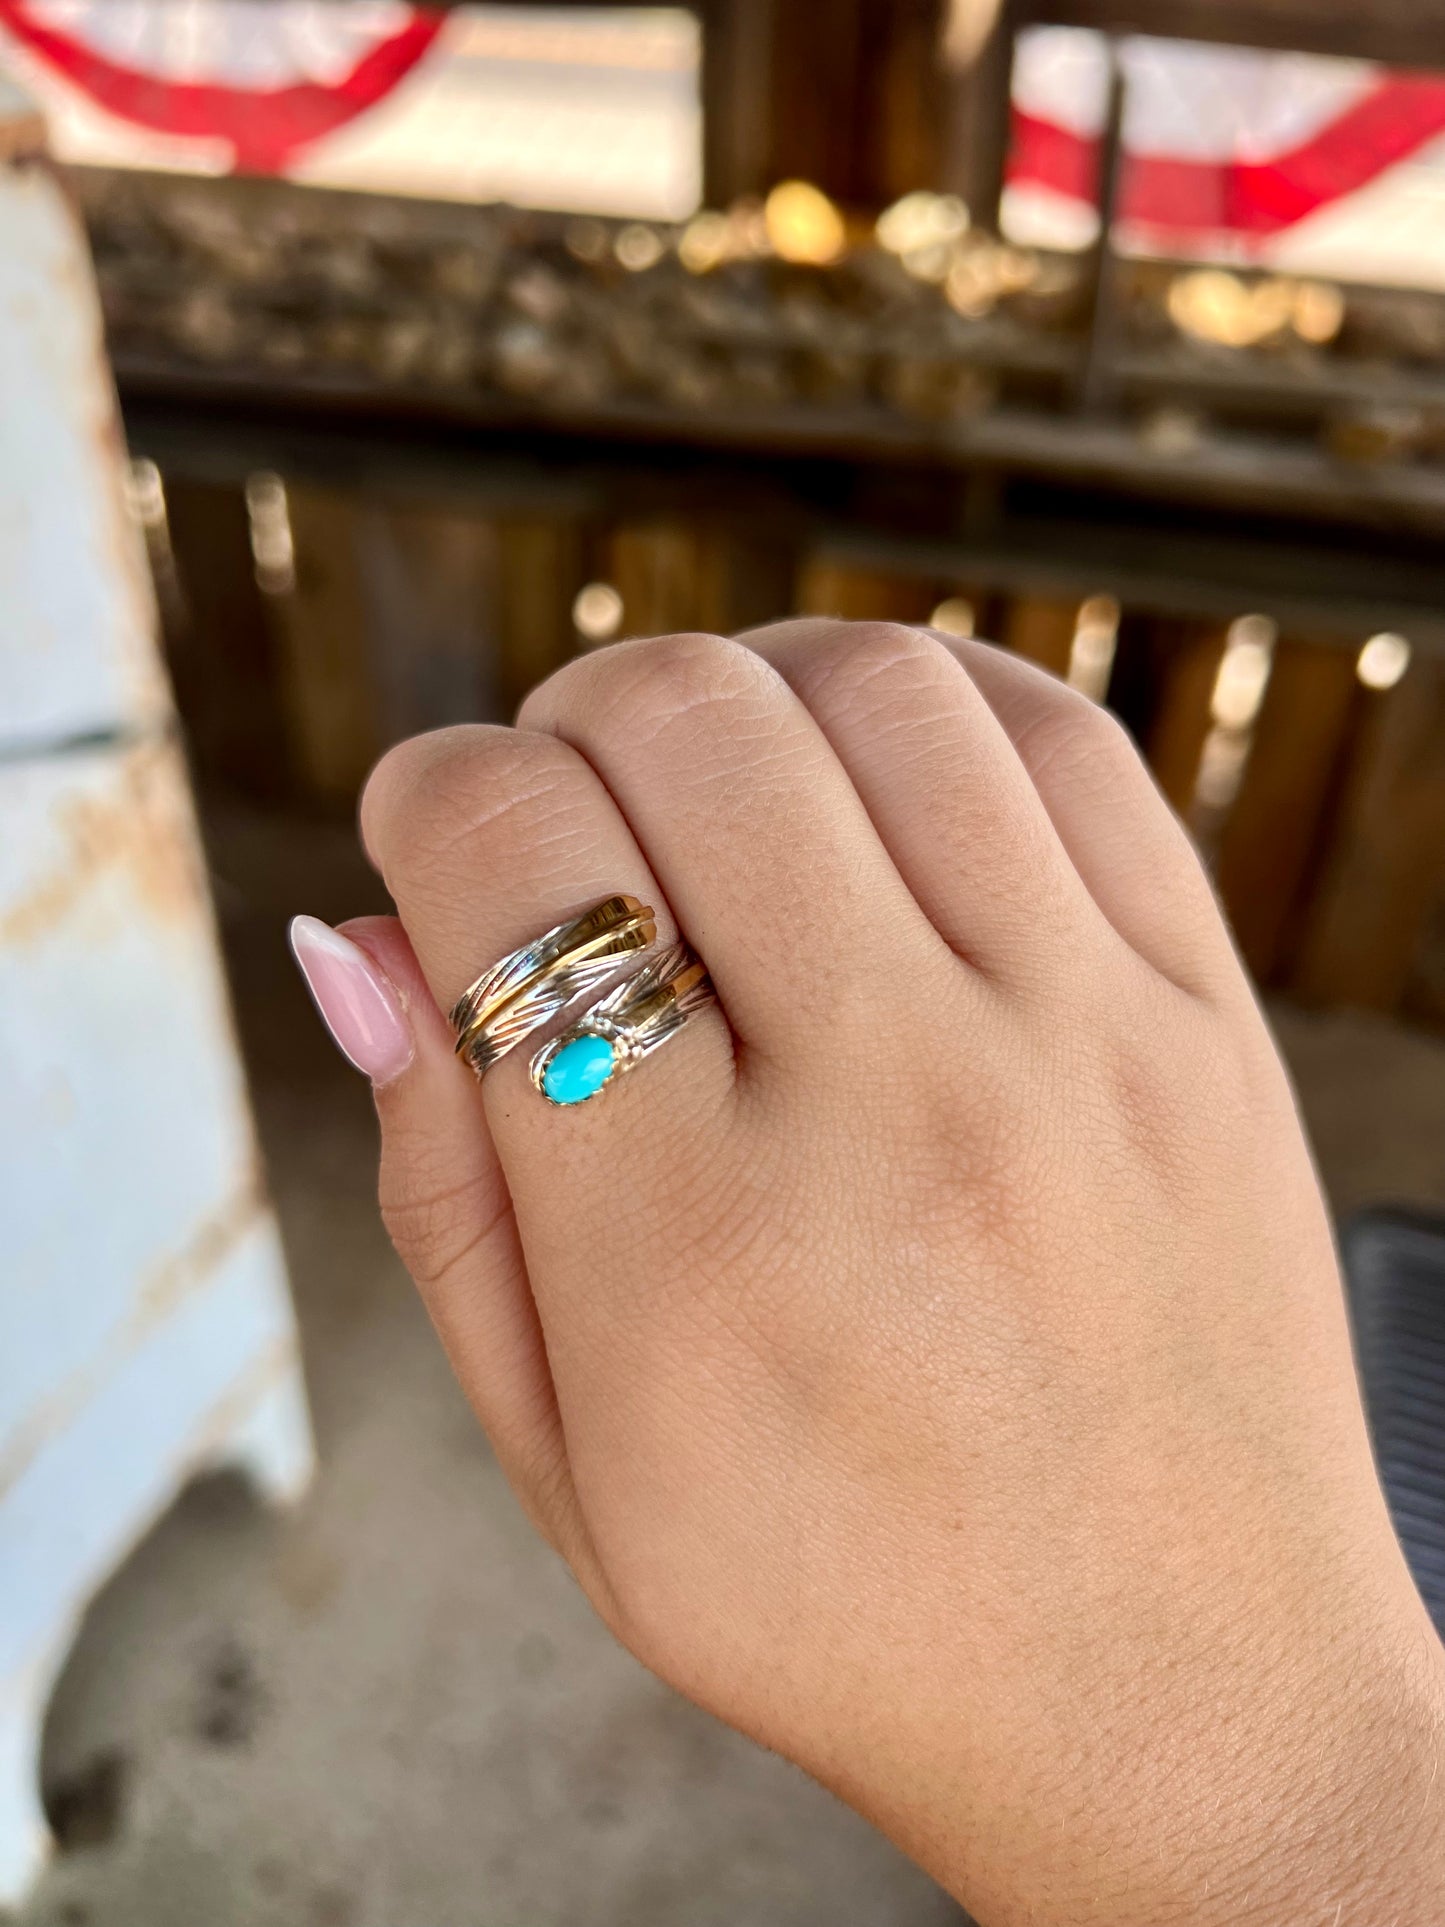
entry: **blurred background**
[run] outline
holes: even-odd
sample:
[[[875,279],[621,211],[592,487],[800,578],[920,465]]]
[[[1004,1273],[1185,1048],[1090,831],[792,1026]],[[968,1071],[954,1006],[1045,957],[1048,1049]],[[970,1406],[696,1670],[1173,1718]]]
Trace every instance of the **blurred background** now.
[[[385,908],[351,826],[358,784],[386,745],[424,727],[509,715],[525,690],[574,653],[629,634],[741,627],[799,611],[924,623],[999,640],[1118,711],[1208,855],[1247,962],[1272,1004],[1336,1208],[1445,1202],[1445,5],[1421,0],[725,0],[677,6],[402,4],[402,0],[0,0],[0,66],[41,111],[10,106],[0,168],[56,180],[85,240],[56,300],[98,305],[124,429],[123,537],[148,563],[138,621],[163,649],[185,761],[206,863],[193,884],[203,947],[215,909],[268,1191],[279,1221],[317,1461],[293,1412],[279,1508],[188,1433],[156,1450],[167,1475],[128,1511],[123,1560],[46,1676],[39,1782],[55,1850],[15,1916],[28,1927],[535,1927],[937,1922],[957,1911],[823,1794],[672,1699],[613,1648],[509,1501],[376,1223],[371,1105],[322,1039],[283,950],[285,918]],[[0,1548],[29,1557],[2,1507],[33,1454],[26,1434],[0,1462]],[[53,880],[29,879],[26,917],[0,914],[13,972]],[[80,1199],[61,1185],[32,1227],[38,1259]],[[158,1153],[119,1185],[126,1210],[169,1182]],[[70,693],[89,675],[71,632],[45,672]],[[194,1051],[234,1056],[223,1012],[206,1005]],[[45,726],[48,758],[94,736],[91,720]],[[25,244],[19,199],[0,203],[0,256]],[[53,1371],[76,1412],[102,1385]],[[131,1276],[104,1238],[86,1264]],[[45,1517],[72,1502],[57,1471]],[[120,1107],[133,1148],[150,1127]]]

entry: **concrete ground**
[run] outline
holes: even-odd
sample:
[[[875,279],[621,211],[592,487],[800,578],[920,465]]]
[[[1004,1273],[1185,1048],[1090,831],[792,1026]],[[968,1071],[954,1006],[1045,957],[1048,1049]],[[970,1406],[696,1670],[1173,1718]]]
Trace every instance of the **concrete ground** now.
[[[823,1792],[672,1696],[618,1650],[511,1501],[378,1225],[373,1203],[374,1127],[367,1091],[325,1044],[283,950],[284,916],[300,908],[333,920],[378,905],[349,833],[240,818],[213,827],[217,888],[262,1132],[292,1264],[322,1462],[313,1492],[290,1517],[267,1513],[234,1478],[210,1478],[186,1493],[95,1603],[52,1704],[42,1776],[63,1847],[18,1919],[26,1927],[866,1927],[927,1927],[961,1918],[933,1886]],[[1369,1020],[1282,1015],[1281,1027],[1338,1207],[1394,1199],[1445,1204],[1445,1047]]]

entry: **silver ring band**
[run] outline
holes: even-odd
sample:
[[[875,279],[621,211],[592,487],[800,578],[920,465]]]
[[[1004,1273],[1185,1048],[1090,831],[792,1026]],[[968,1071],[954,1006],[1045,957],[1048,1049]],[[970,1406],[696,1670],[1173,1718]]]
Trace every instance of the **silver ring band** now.
[[[605,900],[504,958],[466,990],[449,1015],[457,1035],[456,1050],[480,1076],[577,998],[615,975],[627,958],[651,949],[657,940],[655,913],[633,896],[618,895]]]

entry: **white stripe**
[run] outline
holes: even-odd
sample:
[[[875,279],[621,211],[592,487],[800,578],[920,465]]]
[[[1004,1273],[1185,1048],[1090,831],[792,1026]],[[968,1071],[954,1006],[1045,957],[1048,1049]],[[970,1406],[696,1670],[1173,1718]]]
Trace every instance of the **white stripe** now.
[[[1285,53],[1275,53],[1137,37],[1124,41],[1122,55],[1128,88],[1125,142],[1132,153],[1205,161],[1265,161],[1308,141],[1348,110],[1379,82],[1379,69],[1371,63]],[[1013,86],[1014,101],[1022,111],[1087,139],[1101,134],[1107,111],[1109,76],[1105,38],[1092,30],[1036,27],[1020,36]]]
[[[404,29],[413,13],[403,0],[31,0],[26,12],[38,23],[76,38],[108,59],[147,72],[164,81],[212,83],[239,89],[269,89],[302,82],[336,86],[372,48]]]

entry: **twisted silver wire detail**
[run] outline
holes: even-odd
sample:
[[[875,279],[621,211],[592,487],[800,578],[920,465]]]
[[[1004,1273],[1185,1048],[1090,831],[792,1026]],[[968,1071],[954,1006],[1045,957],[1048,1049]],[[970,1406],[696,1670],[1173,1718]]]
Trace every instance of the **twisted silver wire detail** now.
[[[619,896],[604,901],[504,958],[470,987],[450,1013],[450,1022],[458,1034],[456,1048],[480,1076],[577,998],[614,976],[625,958],[651,947],[656,941],[655,913],[634,898]]]

